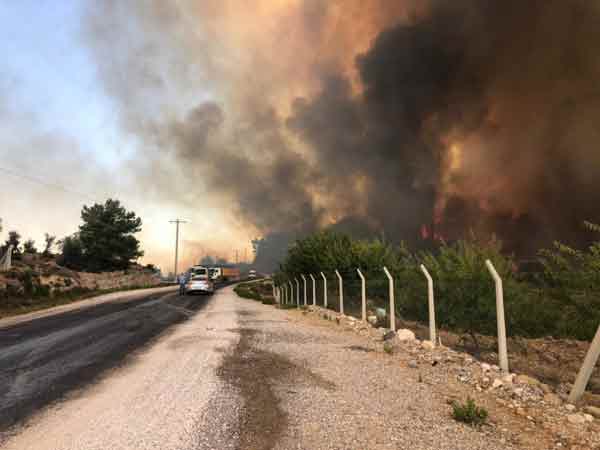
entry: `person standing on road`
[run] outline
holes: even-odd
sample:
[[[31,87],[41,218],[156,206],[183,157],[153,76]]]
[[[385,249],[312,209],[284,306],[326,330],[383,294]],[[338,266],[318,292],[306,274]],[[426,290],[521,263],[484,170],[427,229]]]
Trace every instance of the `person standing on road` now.
[[[179,284],[179,295],[184,295],[185,293],[185,289],[186,279],[185,275],[181,274],[180,274],[178,278]]]

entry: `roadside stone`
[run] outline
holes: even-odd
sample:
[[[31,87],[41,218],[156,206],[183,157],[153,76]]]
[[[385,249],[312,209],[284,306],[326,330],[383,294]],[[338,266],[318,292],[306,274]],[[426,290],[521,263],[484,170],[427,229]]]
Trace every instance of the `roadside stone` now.
[[[595,418],[600,418],[600,408],[593,406],[588,406],[584,408],[584,412],[594,417]]]
[[[372,326],[376,326],[378,322],[377,316],[373,315],[369,315],[371,316],[368,316],[367,320]]]
[[[502,382],[505,384],[512,384],[514,379],[514,374],[508,374],[502,377]]]
[[[539,386],[540,382],[536,379],[532,377],[522,374],[517,376],[516,375],[515,382],[518,384],[523,384],[531,386]]]
[[[483,372],[489,372],[491,370],[491,366],[489,364],[485,363],[481,363],[481,368]]]
[[[570,423],[575,424],[582,424],[586,422],[586,419],[584,415],[575,413],[576,414],[571,414],[567,415],[567,419]]]
[[[552,406],[559,406],[563,403],[562,402],[561,398],[557,395],[552,393],[548,393],[543,397],[544,402]]]
[[[575,410],[577,408],[574,405],[570,404],[566,404],[565,407],[566,410],[571,412]]]
[[[548,385],[544,383],[540,383],[539,386],[539,387],[544,394],[547,394],[552,393],[552,388]]]
[[[500,387],[503,386],[503,381],[497,378],[493,381],[492,385],[492,389],[495,389]]]
[[[519,396],[517,397],[522,397],[524,392],[523,388],[515,388],[513,391],[515,395]]]
[[[414,341],[416,338],[414,332],[408,329],[401,329],[396,332],[396,336],[397,340],[401,341]]]
[[[583,414],[584,418],[585,418],[586,422],[593,422],[594,418],[592,415],[588,414]]]
[[[421,347],[426,350],[433,350],[434,348],[434,346],[432,342],[428,340],[423,340],[421,344]]]
[[[407,365],[408,365],[409,369],[410,368],[416,369],[418,366],[418,364],[416,360],[410,360]]]

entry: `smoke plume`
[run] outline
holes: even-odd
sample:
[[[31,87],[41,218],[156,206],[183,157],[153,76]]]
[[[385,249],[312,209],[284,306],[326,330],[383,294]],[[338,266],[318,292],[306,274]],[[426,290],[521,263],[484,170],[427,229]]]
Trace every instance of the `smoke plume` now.
[[[228,210],[231,217],[259,234],[301,233],[333,225],[414,242],[425,236],[459,238],[470,230],[499,235],[512,250],[524,255],[554,239],[582,243],[581,221],[600,221],[600,152],[595,148],[599,140],[600,98],[597,85],[600,73],[600,6],[587,0],[432,0],[425,2],[372,0],[366,1],[260,0],[251,11],[246,2],[218,1],[167,3],[156,0],[148,3],[108,2],[102,10],[90,10],[88,38],[107,92],[116,99],[124,129],[138,137],[145,148],[145,164],[134,168],[142,181],[156,170],[176,172],[178,183],[152,175],[152,183],[160,193],[191,203],[199,198]]]

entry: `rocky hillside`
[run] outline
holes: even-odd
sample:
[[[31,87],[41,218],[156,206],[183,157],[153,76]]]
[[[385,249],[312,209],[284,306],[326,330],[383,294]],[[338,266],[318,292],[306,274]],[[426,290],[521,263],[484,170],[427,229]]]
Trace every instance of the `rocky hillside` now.
[[[0,273],[0,316],[17,312],[21,310],[37,309],[57,302],[48,302],[53,299],[63,304],[59,299],[67,301],[75,299],[79,296],[95,292],[131,288],[157,286],[160,282],[159,276],[152,271],[137,265],[126,271],[95,273],[78,272],[58,265],[54,258],[48,258],[38,254],[22,254],[19,260],[13,261],[13,266],[9,271]]]

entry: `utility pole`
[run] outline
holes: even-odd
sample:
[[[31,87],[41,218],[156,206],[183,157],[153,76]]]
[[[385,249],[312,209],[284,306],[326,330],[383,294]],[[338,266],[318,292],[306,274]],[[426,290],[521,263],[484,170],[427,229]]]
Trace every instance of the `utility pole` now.
[[[175,281],[177,281],[178,271],[177,273],[178,259],[178,252],[179,230],[179,225],[182,224],[187,223],[187,221],[180,219],[175,219],[168,222],[177,224],[176,225],[176,234],[175,251],[174,272]]]

